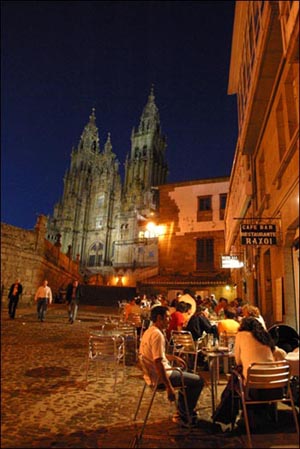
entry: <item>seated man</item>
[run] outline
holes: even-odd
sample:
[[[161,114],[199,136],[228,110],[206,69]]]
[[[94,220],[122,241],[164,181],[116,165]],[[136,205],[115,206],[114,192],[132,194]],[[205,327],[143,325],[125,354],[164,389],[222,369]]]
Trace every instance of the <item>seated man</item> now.
[[[201,307],[200,308],[200,312],[198,317],[199,321],[199,325],[201,332],[201,336],[204,330],[207,334],[213,334],[215,340],[216,339],[218,338],[218,332],[217,327],[216,325],[211,323],[209,319],[209,312],[207,308],[208,307],[203,306]]]
[[[219,336],[222,332],[226,332],[228,334],[235,334],[238,332],[240,325],[236,318],[236,310],[230,307],[228,307],[228,308],[224,310],[225,317],[224,319],[219,321],[218,324],[218,330]]]
[[[171,368],[165,354],[165,337],[163,332],[168,326],[170,317],[168,308],[163,306],[156,306],[151,311],[151,320],[153,324],[145,331],[142,337],[139,350],[142,356],[152,363],[161,383],[165,385],[169,401],[175,401],[175,392],[173,387],[180,386],[181,382],[180,372],[176,371],[166,371],[166,368]],[[197,415],[194,409],[196,405],[204,384],[203,379],[198,375],[187,372],[183,372],[185,388],[189,412],[192,419],[192,424],[197,426]],[[173,416],[173,421],[183,425],[187,425],[188,421],[185,408],[183,395],[179,391],[178,404],[178,415]]]

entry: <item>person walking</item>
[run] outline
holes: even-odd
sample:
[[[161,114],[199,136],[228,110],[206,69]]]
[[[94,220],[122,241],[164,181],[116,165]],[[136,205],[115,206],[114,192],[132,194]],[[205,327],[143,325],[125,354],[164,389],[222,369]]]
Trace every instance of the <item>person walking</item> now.
[[[44,322],[47,308],[47,305],[52,303],[52,293],[51,289],[48,285],[48,280],[45,279],[40,287],[38,288],[34,298],[37,303],[37,309],[38,319],[42,322]]]
[[[11,285],[8,296],[9,302],[8,309],[8,313],[11,319],[15,318],[16,309],[18,304],[20,295],[22,294],[23,288],[20,280],[19,278]]]
[[[76,319],[78,310],[78,306],[82,295],[81,291],[81,287],[78,282],[78,280],[75,280],[67,286],[66,297],[66,298],[68,305],[68,309],[69,321],[72,325]]]

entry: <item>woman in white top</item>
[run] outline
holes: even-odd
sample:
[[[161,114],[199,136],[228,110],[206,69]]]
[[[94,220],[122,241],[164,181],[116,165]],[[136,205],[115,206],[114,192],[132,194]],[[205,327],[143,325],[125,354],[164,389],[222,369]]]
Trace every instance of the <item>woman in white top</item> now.
[[[268,332],[263,327],[261,323],[254,317],[247,317],[242,320],[236,336],[234,354],[235,352],[235,360],[237,365],[242,365],[243,373],[245,380],[247,377],[247,371],[250,364],[256,362],[270,362],[274,361],[273,351],[275,350],[275,344]]]

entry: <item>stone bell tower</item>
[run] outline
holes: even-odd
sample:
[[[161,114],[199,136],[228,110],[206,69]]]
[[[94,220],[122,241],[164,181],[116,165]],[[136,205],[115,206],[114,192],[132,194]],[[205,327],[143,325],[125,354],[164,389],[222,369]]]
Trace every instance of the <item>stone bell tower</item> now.
[[[165,156],[166,144],[166,140],[161,131],[159,112],[155,102],[154,90],[152,86],[148,100],[140,119],[140,123],[137,130],[133,128],[131,136],[131,151],[125,162],[125,176],[123,194],[123,203],[127,210],[138,210],[142,215],[147,213],[148,210],[153,208],[155,204],[155,195],[153,187],[166,183],[168,168]]]
[[[119,163],[112,149],[111,139],[109,133],[103,151],[100,150],[98,130],[96,123],[94,108],[88,122],[81,135],[77,148],[72,148],[70,168],[66,172],[64,178],[64,191],[61,200],[55,205],[53,217],[48,220],[48,239],[54,241],[57,234],[61,234],[62,252],[71,254],[72,259],[80,258],[81,266],[97,269],[110,264],[111,257],[114,225],[113,221],[118,212],[121,194],[121,182],[119,172]]]

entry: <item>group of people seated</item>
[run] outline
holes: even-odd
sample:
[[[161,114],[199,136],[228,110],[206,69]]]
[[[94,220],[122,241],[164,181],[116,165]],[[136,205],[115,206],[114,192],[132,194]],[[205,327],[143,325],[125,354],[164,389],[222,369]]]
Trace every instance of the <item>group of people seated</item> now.
[[[213,335],[217,340],[222,332],[236,333],[234,355],[236,365],[241,367],[244,379],[246,379],[248,365],[255,362],[263,362],[280,360],[284,359],[286,354],[284,350],[277,347],[268,331],[258,308],[250,304],[243,304],[238,300],[229,304],[225,298],[221,298],[214,306],[198,299],[196,312],[191,314],[191,304],[180,300],[180,296],[172,305],[153,305],[150,310],[150,327],[143,333],[139,348],[140,354],[153,364],[153,368],[160,380],[165,386],[169,400],[173,401],[175,397],[174,387],[178,386],[179,380],[177,372],[165,368],[171,368],[166,355],[167,341],[171,336],[172,330],[189,330],[196,341],[205,332]],[[183,373],[189,412],[193,425],[197,426],[198,420],[196,406],[204,384],[201,374],[187,371]],[[179,391],[178,413],[173,417],[173,421],[186,426],[188,419],[184,405],[183,395]],[[216,320],[211,318],[212,316],[222,318]]]
[[[242,318],[249,316],[253,316],[259,320],[265,329],[267,328],[258,308],[248,303],[244,304],[239,297],[230,302],[226,298],[222,297],[217,302],[213,294],[209,297],[202,299],[199,295],[194,298],[196,306],[195,312],[193,312],[191,302],[186,302],[181,299],[182,294],[178,292],[176,296],[172,301],[168,301],[165,296],[159,295],[148,298],[144,295],[135,297],[125,304],[123,317],[125,321],[130,322],[135,321],[139,331],[142,326],[142,322],[146,320],[147,327],[150,323],[150,312],[153,307],[160,306],[167,307],[170,313],[170,321],[165,331],[167,339],[171,340],[171,333],[174,329],[178,331],[185,330],[190,331],[194,340],[201,338],[204,332],[207,334],[212,334],[215,343],[219,338],[221,333],[235,334],[238,330]],[[141,318],[138,321],[137,317]]]

